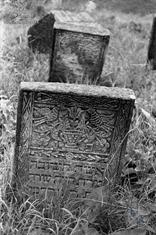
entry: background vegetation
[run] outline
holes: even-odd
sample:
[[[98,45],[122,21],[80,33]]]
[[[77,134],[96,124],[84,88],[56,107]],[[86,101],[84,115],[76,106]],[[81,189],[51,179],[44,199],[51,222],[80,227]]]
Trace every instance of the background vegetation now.
[[[40,230],[41,225],[46,228],[45,234],[63,234],[78,235],[85,234],[96,235],[100,234],[125,235],[156,234],[156,118],[156,73],[150,69],[150,66],[146,66],[147,51],[153,15],[148,13],[154,13],[156,9],[155,1],[137,0],[115,0],[96,0],[96,8],[91,13],[95,20],[111,31],[111,39],[101,79],[103,84],[109,83],[113,86],[128,87],[134,90],[136,97],[136,106],[129,136],[122,175],[122,183],[117,188],[112,187],[110,178],[109,184],[104,187],[95,190],[88,201],[84,202],[82,207],[81,203],[68,201],[68,190],[60,189],[54,198],[50,210],[52,211],[50,219],[45,217],[44,211],[40,212],[37,209],[37,202],[26,201],[17,209],[12,207],[12,202],[6,202],[1,198],[0,234],[30,234],[32,235],[44,233]],[[2,44],[1,43],[0,72],[0,174],[1,195],[3,196],[6,186],[10,183],[12,162],[14,151],[16,120],[16,113],[19,85],[21,81],[47,81],[49,69],[49,55],[39,54],[33,54],[27,45],[27,30],[36,20],[38,16],[35,13],[37,5],[43,5],[47,13],[52,6],[52,1],[34,1],[14,0],[10,1],[1,2],[2,8],[1,7],[0,37]],[[77,12],[86,10],[85,1],[67,0],[62,2],[62,9],[67,9]]]

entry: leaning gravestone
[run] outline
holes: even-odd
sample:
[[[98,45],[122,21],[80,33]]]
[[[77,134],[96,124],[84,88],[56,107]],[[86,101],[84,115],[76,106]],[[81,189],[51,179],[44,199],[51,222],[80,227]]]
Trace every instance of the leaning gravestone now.
[[[70,23],[72,22],[64,23],[56,23],[54,29],[54,36],[52,50],[50,66],[50,76],[49,81],[54,82],[83,83],[96,83],[100,77],[103,67],[110,36],[108,30],[104,29],[99,25],[95,23],[82,23],[78,22]]]
[[[27,34],[28,34],[28,45],[32,50],[33,52],[37,52],[35,51],[42,53],[49,54],[51,53],[52,45],[53,31],[53,27],[55,20],[54,15],[51,13],[50,13],[38,21],[37,23],[30,27]]]
[[[85,23],[86,22],[94,22],[93,18],[87,13],[85,12],[81,12],[78,14],[74,12],[67,11],[61,10],[53,10],[51,13],[51,11],[43,17],[37,22],[29,28],[28,33],[28,45],[33,51],[34,52],[49,54],[51,53],[53,38],[53,30],[55,19],[56,21],[57,22],[63,23],[72,22],[81,22]],[[38,6],[35,12],[35,16],[45,14],[45,11],[43,7]]]
[[[78,14],[68,11],[60,11],[56,10],[51,13],[45,16],[28,30],[28,44],[31,49],[35,52],[51,54],[50,65],[50,72],[49,81],[54,82],[87,83],[85,82],[93,83],[97,83],[102,71],[103,66],[108,45],[110,36],[110,34],[108,30],[102,28],[99,24],[95,23],[95,21],[89,14],[85,12],[81,12]],[[55,19],[56,19],[56,23],[54,24]]]
[[[13,174],[12,185],[19,201],[29,197],[33,199],[46,200],[46,203],[50,203],[55,192],[61,188],[64,183],[70,188],[69,198],[85,198],[96,188],[104,185],[106,177],[110,178],[115,182],[120,180],[122,162],[126,146],[127,136],[131,121],[135,98],[133,91],[128,89],[102,87],[82,85],[57,83],[26,83],[22,82],[20,91],[17,118],[17,128],[15,153],[13,165]]]
[[[148,49],[147,61],[151,66],[153,70],[156,70],[156,17],[153,18],[153,23],[151,32],[149,44]]]

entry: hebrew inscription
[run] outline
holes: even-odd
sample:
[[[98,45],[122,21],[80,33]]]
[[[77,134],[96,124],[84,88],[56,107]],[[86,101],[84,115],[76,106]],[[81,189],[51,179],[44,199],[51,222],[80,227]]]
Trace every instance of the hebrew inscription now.
[[[65,89],[63,93],[59,88],[58,84],[52,83],[48,84],[42,83],[28,83],[30,88],[23,82],[19,101],[16,146],[14,165],[14,177],[13,182],[16,183],[16,187],[19,191],[35,198],[39,198],[43,199],[46,195],[49,200],[64,181],[69,185],[71,197],[85,198],[93,189],[104,184],[106,167],[110,166],[109,172],[111,176],[120,174],[120,166],[125,148],[126,135],[128,131],[134,102],[134,98],[129,98],[125,99],[117,97],[107,97],[104,86],[98,95],[91,95],[93,89],[98,91],[98,87],[91,86],[91,92],[87,96],[83,90],[88,87],[84,85],[60,84],[61,89]],[[77,91],[82,88],[82,93],[74,91],[75,86]]]

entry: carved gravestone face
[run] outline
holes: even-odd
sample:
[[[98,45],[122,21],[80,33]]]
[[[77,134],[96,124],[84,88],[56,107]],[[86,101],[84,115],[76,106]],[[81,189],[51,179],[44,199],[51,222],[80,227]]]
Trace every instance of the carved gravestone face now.
[[[49,82],[56,82],[81,83],[96,83],[100,77],[103,67],[105,56],[109,41],[109,31],[105,30],[99,25],[91,22],[87,23],[73,22],[64,23],[56,23],[54,27],[54,35],[50,66],[50,75]]]
[[[33,198],[46,198],[50,201],[55,191],[65,183],[70,187],[70,197],[85,198],[95,188],[104,185],[105,177],[111,177],[114,179],[119,179],[121,171],[123,157],[126,145],[127,134],[129,129],[135,97],[132,91],[127,89],[100,87],[83,85],[79,85],[55,83],[22,83],[19,98],[16,143],[13,174],[13,184],[21,197],[27,195]]]

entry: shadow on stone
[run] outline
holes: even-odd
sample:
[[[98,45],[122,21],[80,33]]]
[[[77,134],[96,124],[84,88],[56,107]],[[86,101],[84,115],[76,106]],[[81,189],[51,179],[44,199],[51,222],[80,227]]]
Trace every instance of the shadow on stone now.
[[[51,52],[53,36],[53,27],[55,20],[54,15],[51,13],[44,17],[31,27],[29,28],[28,33],[28,45],[32,50],[33,52],[37,52],[36,51],[40,53],[50,54]]]

